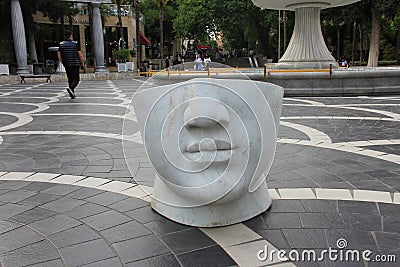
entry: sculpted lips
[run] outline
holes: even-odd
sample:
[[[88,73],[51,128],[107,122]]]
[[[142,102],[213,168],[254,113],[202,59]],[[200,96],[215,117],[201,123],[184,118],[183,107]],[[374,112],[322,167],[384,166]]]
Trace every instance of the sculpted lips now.
[[[230,142],[224,141],[226,140],[220,140],[204,139],[199,142],[197,142],[189,144],[186,150],[190,153],[194,153],[202,151],[207,151],[226,150],[232,150],[233,148]]]

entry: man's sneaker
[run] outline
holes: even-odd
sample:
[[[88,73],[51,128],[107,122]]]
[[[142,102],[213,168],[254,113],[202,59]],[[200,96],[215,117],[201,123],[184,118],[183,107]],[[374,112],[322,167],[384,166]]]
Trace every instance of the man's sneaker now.
[[[68,92],[70,97],[72,98],[70,99],[74,99],[75,97],[74,93],[73,92],[70,88],[67,88],[67,92]]]

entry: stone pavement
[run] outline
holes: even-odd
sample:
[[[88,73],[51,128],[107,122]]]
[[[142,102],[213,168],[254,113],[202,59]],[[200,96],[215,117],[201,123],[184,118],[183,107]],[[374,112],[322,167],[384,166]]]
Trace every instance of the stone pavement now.
[[[247,222],[227,227],[204,229],[185,226],[172,222],[152,211],[149,202],[154,173],[147,159],[135,120],[127,120],[130,163],[129,170],[126,164],[121,142],[123,119],[130,99],[142,82],[137,80],[116,81],[83,81],[77,89],[77,99],[70,100],[65,90],[66,83],[0,85],[0,266],[246,266],[399,266],[392,259],[400,260],[400,97],[302,98],[285,98],[275,161],[267,181],[274,201],[269,211]],[[359,252],[360,259],[364,250],[371,250],[370,262],[353,260],[348,254]],[[292,260],[285,260],[275,254],[270,259],[264,252],[266,246],[267,252],[285,250]],[[322,251],[336,248],[336,260]],[[314,251],[320,261],[304,258]],[[379,259],[393,262],[382,263]]]

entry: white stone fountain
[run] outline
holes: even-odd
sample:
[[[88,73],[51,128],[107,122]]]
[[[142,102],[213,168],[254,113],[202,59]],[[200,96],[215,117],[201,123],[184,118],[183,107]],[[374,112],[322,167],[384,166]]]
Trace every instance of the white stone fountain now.
[[[320,10],[350,4],[361,0],[322,0],[313,2],[308,0],[252,0],[255,5],[265,9],[288,10],[295,10],[295,25],[292,37],[286,51],[278,63],[278,68],[283,69],[320,69],[329,68],[331,64],[333,68],[337,68],[338,64],[326,46],[321,30],[320,19]]]

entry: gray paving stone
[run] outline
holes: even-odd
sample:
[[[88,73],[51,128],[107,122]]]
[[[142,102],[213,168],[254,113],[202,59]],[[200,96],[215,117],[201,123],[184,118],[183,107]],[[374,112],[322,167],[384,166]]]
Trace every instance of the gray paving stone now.
[[[24,226],[25,227],[20,227],[4,233],[0,234],[0,244],[2,244],[0,247],[0,255],[4,254],[7,252],[13,251],[13,250],[24,247],[28,245],[33,244],[42,240],[44,240],[44,237],[35,232],[29,228]]]
[[[274,201],[273,201],[271,206],[269,210],[269,212],[273,213],[276,212],[294,212],[296,213],[301,212],[305,212],[305,210],[300,200],[276,200]]]
[[[114,226],[110,228],[100,231],[100,234],[106,238],[109,242],[114,243],[143,236],[152,234],[153,233],[139,223],[135,221],[129,221],[129,222]]]
[[[400,222],[400,217],[396,216],[397,217],[387,216],[383,216],[383,231],[385,232],[396,233],[400,233],[400,226],[399,228]]]
[[[0,206],[0,219],[5,219],[9,218],[33,208],[32,206],[9,203],[3,204],[5,205]]]
[[[202,232],[197,229],[190,229],[181,231],[164,235],[161,238],[170,249],[176,254],[186,253],[187,252],[200,249],[205,248],[216,245],[216,243]]]
[[[128,263],[160,255],[166,254],[170,252],[153,234],[148,236],[140,237],[120,242],[113,244],[113,246],[117,252],[124,263]]]
[[[346,228],[346,226],[339,214],[335,213],[300,213],[299,216],[300,214],[301,223],[303,228],[322,229],[329,229]],[[345,222],[347,222],[346,219]]]
[[[333,248],[337,248],[337,243],[338,239],[342,239],[342,238],[346,239],[347,243],[347,249],[351,249],[364,250],[368,249],[374,251],[378,251],[377,245],[371,233],[370,232],[353,230],[345,229],[327,229],[326,234],[329,246]]]
[[[80,220],[82,221],[99,231],[119,225],[128,222],[132,220],[131,218],[121,213],[117,212],[113,210],[109,210],[109,211],[83,218]]]
[[[327,239],[325,235],[325,230],[319,229],[282,229],[282,231],[291,248],[299,248],[310,249],[319,248],[323,249],[328,247]]]
[[[63,231],[67,229],[72,228],[81,224],[78,220],[72,218],[62,214],[60,214],[48,218],[37,221],[34,222],[29,224],[29,227],[42,234],[47,236],[53,234]]]
[[[48,236],[47,238],[56,245],[57,248],[61,248],[66,247],[77,244],[82,243],[93,240],[103,238],[98,233],[94,231],[89,227],[85,225],[78,225],[78,226],[71,228],[65,230]]]
[[[29,267],[64,267],[65,265],[64,266],[61,259],[55,259],[57,260],[52,260],[32,265],[29,265]]]
[[[144,206],[149,206],[149,203],[140,199],[134,198],[126,198],[126,199],[116,202],[108,206],[109,208],[114,209],[120,212],[125,212],[139,208],[146,207]]]
[[[42,193],[58,195],[63,196],[78,190],[80,189],[80,187],[69,185],[58,184],[53,187],[43,190]]]
[[[211,247],[182,254],[177,256],[182,265],[185,266],[236,266],[236,264],[226,253],[221,247],[217,246],[213,246]]]
[[[34,195],[19,202],[20,204],[36,206],[39,206],[44,204],[55,200],[61,197],[59,196],[51,194],[39,193],[35,195]]]
[[[307,212],[325,212],[323,213],[332,212],[337,213],[338,211],[337,205],[337,201],[333,200],[301,200],[301,202]]]
[[[89,188],[82,187],[78,189],[78,190],[68,194],[66,196],[71,198],[82,199],[90,198],[91,197],[105,192],[97,189]]]
[[[9,191],[1,195],[0,196],[0,201],[3,202],[7,202],[16,203],[18,202],[34,195],[38,193],[35,192],[22,190],[17,190],[19,191],[11,190],[13,191]]]
[[[35,182],[31,183],[22,188],[23,190],[32,191],[42,191],[49,188],[53,187],[57,184],[42,182]]]
[[[99,240],[94,240],[90,241],[59,249],[59,251],[67,266],[82,266],[82,265],[101,261],[106,259],[113,258],[117,256],[109,246],[101,239],[97,239]],[[84,251],[86,253],[81,253]]]
[[[88,267],[116,267],[123,266],[119,258],[117,257],[113,257],[115,258],[112,258],[95,262],[88,264],[83,265],[81,266]]]
[[[10,231],[23,226],[22,224],[16,222],[12,222],[8,221],[0,220],[0,234],[2,234],[6,232]]]
[[[29,224],[33,222],[47,218],[54,216],[58,214],[57,212],[45,209],[38,207],[36,207],[21,213],[10,218],[10,220],[25,224]]]
[[[7,253],[2,256],[2,263],[5,266],[24,266],[41,263],[47,262],[51,260],[56,260],[60,258],[56,248],[47,240],[41,241],[13,251]]]
[[[370,214],[374,214],[378,215],[379,214],[376,203],[368,202],[345,201],[339,201],[338,204],[339,212],[344,213],[355,213]]]
[[[181,266],[174,256],[173,254],[165,254],[165,255],[153,257],[142,260],[137,261],[126,264],[124,265],[127,267],[155,267],[153,266],[162,267],[172,267]]]
[[[144,225],[157,235],[162,235],[166,234],[180,231],[185,230],[189,230],[190,228],[191,227],[187,226],[174,222],[162,217],[158,220],[149,222],[144,224]]]
[[[52,201],[40,206],[40,207],[51,210],[61,213],[71,210],[79,206],[86,204],[88,202],[81,200],[72,198],[64,197],[63,197],[56,200]]]
[[[22,181],[1,181],[0,184],[0,189],[4,189],[15,190],[20,189],[30,184],[32,182]]]
[[[86,203],[86,204],[79,206],[64,213],[67,215],[77,219],[81,219],[87,217],[102,213],[111,210],[108,208],[97,204],[91,203]]]
[[[347,228],[358,230],[369,231],[382,231],[382,217],[379,215],[357,214],[343,213],[341,213],[341,216],[348,227]]]
[[[262,214],[263,218],[269,229],[294,228],[302,228],[302,225],[298,213],[270,213],[266,212],[268,213]]]
[[[103,192],[102,194],[96,195],[85,199],[86,201],[98,204],[104,206],[108,206],[112,204],[122,200],[128,198],[128,196],[111,192]]]
[[[152,210],[150,206],[145,206],[147,207],[140,208],[130,211],[126,212],[125,214],[129,216],[143,224],[146,223],[150,222],[164,219],[163,217],[154,211]]]

